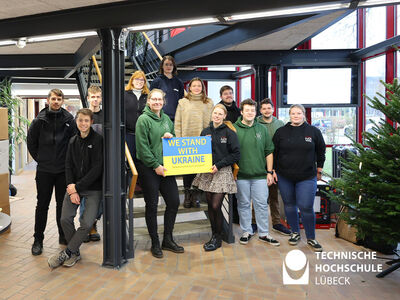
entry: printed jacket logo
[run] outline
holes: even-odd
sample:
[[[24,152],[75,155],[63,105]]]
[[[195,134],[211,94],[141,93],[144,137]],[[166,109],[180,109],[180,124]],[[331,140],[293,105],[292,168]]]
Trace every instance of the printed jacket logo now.
[[[306,142],[310,142],[311,144],[312,140],[312,137],[310,136],[306,136],[305,139]]]
[[[223,143],[227,143],[227,137],[221,137],[220,142]]]

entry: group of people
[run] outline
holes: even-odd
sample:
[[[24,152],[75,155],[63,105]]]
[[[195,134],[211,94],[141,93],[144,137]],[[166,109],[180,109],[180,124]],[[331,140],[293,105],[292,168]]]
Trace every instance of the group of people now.
[[[184,175],[184,207],[198,207],[203,191],[208,204],[208,213],[212,230],[211,239],[203,245],[205,251],[212,251],[221,247],[223,230],[222,202],[226,194],[236,194],[240,226],[243,232],[239,242],[246,245],[255,233],[251,215],[253,207],[259,240],[278,247],[280,243],[270,235],[268,205],[271,210],[273,231],[289,236],[289,244],[296,245],[300,239],[298,208],[301,214],[308,245],[315,251],[322,251],[322,247],[315,238],[315,217],[313,206],[317,182],[320,178],[325,158],[325,145],[321,132],[306,122],[304,106],[295,105],[290,108],[290,121],[286,125],[273,116],[274,108],[273,102],[268,99],[261,100],[260,115],[257,119],[257,103],[251,99],[241,101],[239,109],[234,101],[233,88],[224,85],[220,90],[221,102],[214,106],[213,101],[207,96],[203,80],[195,77],[189,82],[186,93],[182,81],[177,78],[177,68],[173,57],[165,56],[160,63],[160,75],[148,86],[145,74],[141,71],[134,72],[125,89],[124,97],[126,117],[126,141],[138,171],[140,186],[143,192],[145,204],[145,220],[151,240],[151,254],[157,258],[163,258],[163,250],[184,253],[184,248],[176,243],[173,237],[173,231],[180,200],[175,176],[166,176],[163,164],[162,140],[174,137],[211,136],[212,144],[212,167],[209,173]],[[79,110],[75,118],[62,108],[64,94],[59,90],[51,90],[48,96],[48,108],[43,109],[32,123],[28,132],[28,148],[32,156],[38,163],[36,178],[38,197],[35,219],[35,230],[32,254],[37,255],[42,253],[47,214],[53,186],[56,190],[57,218],[60,244],[66,244],[68,248],[49,258],[49,267],[72,266],[80,259],[79,246],[91,237],[91,231],[101,212],[101,191],[103,160],[101,132],[96,132],[91,126],[95,118],[101,124],[100,99],[92,95],[89,88],[89,101],[94,103],[94,107]],[[166,204],[162,244],[158,235],[157,210],[160,192]],[[278,198],[278,186],[281,193],[290,230],[281,223]],[[81,206],[80,227],[76,231],[73,222],[78,206]],[[233,176],[232,166],[235,162],[240,166],[236,181]]]

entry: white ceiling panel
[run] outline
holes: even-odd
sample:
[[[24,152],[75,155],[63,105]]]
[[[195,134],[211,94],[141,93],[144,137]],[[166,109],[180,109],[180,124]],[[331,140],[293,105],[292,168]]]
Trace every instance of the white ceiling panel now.
[[[79,38],[75,39],[63,40],[44,42],[28,44],[23,48],[21,49],[15,46],[6,46],[0,47],[0,54],[62,54],[75,53],[79,48],[85,40],[85,38]]]
[[[120,0],[67,0],[69,1],[61,0],[12,0],[14,1],[6,0],[0,0],[0,19],[5,19],[18,17],[37,14],[61,10],[89,6],[94,5],[98,5],[108,3],[121,2],[125,2]]]
[[[343,15],[346,12],[338,11],[333,13],[317,18],[311,20],[307,22],[299,23],[299,24],[264,36],[223,50],[227,51],[240,51],[263,50],[289,50],[316,32],[321,28]]]

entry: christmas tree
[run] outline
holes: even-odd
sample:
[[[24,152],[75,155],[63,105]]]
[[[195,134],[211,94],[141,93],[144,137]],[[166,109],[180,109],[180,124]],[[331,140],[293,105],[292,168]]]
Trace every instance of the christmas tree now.
[[[357,237],[362,241],[366,237],[371,238],[377,243],[384,243],[388,245],[394,245],[400,242],[400,116],[400,87],[399,82],[396,78],[392,84],[381,82],[386,87],[386,97],[378,92],[373,99],[367,97],[371,102],[370,106],[384,114],[388,118],[377,123],[374,122],[373,133],[363,132],[364,146],[353,141],[353,146],[357,148],[358,154],[349,153],[351,159],[342,162],[342,177],[331,182],[336,193],[331,193],[331,199],[350,208],[348,213],[341,215],[347,222],[357,228],[358,232]]]

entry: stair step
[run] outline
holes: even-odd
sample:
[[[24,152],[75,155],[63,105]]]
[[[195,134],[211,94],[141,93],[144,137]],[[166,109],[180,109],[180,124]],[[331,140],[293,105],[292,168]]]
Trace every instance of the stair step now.
[[[188,221],[181,223],[176,223],[174,227],[173,235],[176,236],[197,233],[205,233],[210,232],[211,227],[208,218],[203,220]],[[134,228],[134,240],[148,240],[149,238],[147,227]],[[158,225],[158,232],[161,240],[164,229],[164,225]]]
[[[208,209],[208,205],[204,203],[200,203],[200,207],[198,208],[184,208],[181,204],[178,209],[178,214],[189,213],[197,212],[202,211],[207,211]],[[133,214],[134,218],[140,218],[145,217],[145,207],[134,207],[133,210]],[[157,215],[159,216],[164,215],[165,210],[167,206],[163,204],[158,206]]]

